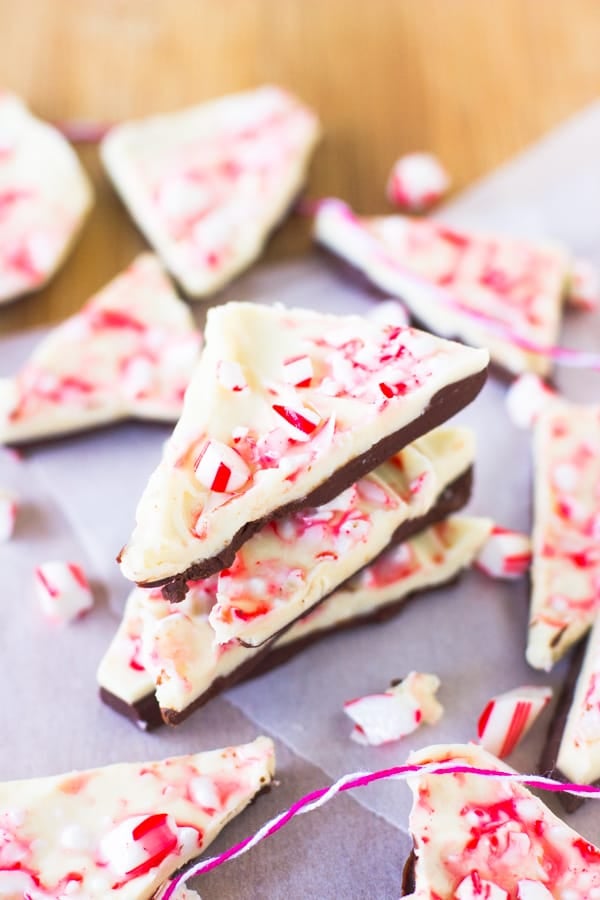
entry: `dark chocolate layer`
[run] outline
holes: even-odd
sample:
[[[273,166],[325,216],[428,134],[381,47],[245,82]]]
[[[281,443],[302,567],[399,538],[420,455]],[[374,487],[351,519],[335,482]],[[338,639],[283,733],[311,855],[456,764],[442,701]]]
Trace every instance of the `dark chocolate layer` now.
[[[375,611],[356,617],[342,624],[323,629],[281,648],[273,648],[272,645],[283,631],[275,635],[264,644],[261,650],[228,675],[217,679],[210,688],[183,710],[162,709],[162,717],[167,724],[176,725],[183,721],[192,713],[220,693],[237,683],[264,673],[282,664],[310,644],[329,633],[370,622],[382,622],[395,615],[408,600],[420,592],[416,591]],[[400,543],[462,508],[470,498],[474,471],[470,467],[442,491],[433,507],[424,515],[407,521],[397,528],[384,552],[394,545]],[[142,728],[144,719],[141,710],[145,703],[152,717],[147,727],[152,729],[157,725],[154,714],[158,707],[154,694],[148,695],[133,707],[101,687],[100,694],[102,700],[117,711],[127,716]],[[338,585],[334,590],[339,590],[343,585]],[[292,627],[293,621],[285,629]]]
[[[394,455],[410,443],[446,421],[470,403],[477,395],[485,382],[488,368],[444,387],[432,399],[423,413],[407,425],[376,443],[365,453],[351,460],[335,472],[333,476],[304,497],[281,506],[260,519],[244,524],[233,537],[229,545],[215,556],[194,564],[185,571],[172,578],[140,583],[144,588],[162,586],[165,598],[172,602],[179,602],[185,598],[187,580],[197,580],[208,577],[231,565],[237,551],[246,541],[269,521],[309,507],[317,507],[333,500],[346,489]]]
[[[100,687],[99,692],[100,700],[120,714],[128,718],[143,730],[154,730],[163,724],[161,713],[155,694],[153,693],[144,696],[134,704],[130,704],[121,698],[113,694],[104,687]]]
[[[413,893],[416,889],[416,879],[415,875],[416,859],[415,853],[413,849],[407,859],[403,868],[401,896],[405,896]]]
[[[577,647],[572,656],[570,665],[551,721],[547,732],[545,744],[538,765],[538,771],[542,774],[560,781],[567,782],[572,781],[557,766],[557,762],[561,743],[567,720],[573,700],[579,675],[582,667],[588,641],[584,640]],[[559,793],[559,801],[567,813],[575,812],[584,802],[583,798],[578,797],[565,793]]]

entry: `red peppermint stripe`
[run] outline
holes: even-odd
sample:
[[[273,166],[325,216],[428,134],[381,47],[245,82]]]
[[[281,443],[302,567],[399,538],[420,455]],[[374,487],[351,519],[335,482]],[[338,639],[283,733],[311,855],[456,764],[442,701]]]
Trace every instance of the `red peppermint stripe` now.
[[[304,415],[296,410],[286,406],[275,404],[272,407],[275,412],[294,428],[305,435],[309,435],[313,433],[317,427],[320,421],[320,416],[316,421],[312,421]]]
[[[531,711],[532,705],[530,701],[520,701],[516,704],[499,756],[502,757],[509,755],[515,748],[526,728]]]

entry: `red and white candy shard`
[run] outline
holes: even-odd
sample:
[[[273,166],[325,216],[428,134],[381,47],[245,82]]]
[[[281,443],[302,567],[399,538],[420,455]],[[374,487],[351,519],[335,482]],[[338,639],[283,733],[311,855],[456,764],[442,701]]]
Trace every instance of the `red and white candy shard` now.
[[[568,304],[587,311],[596,310],[600,304],[600,277],[597,267],[587,260],[575,259],[573,267],[567,297]]]
[[[600,777],[600,617],[596,617],[581,666],[557,755],[556,768],[570,780],[587,784],[596,782]]]
[[[534,430],[534,515],[531,606],[526,656],[530,666],[548,671],[570,646],[584,636],[594,622],[600,603],[600,499],[598,493],[600,478],[600,407],[573,404],[558,399],[540,414]]]
[[[48,333],[14,377],[0,379],[0,443],[27,442],[90,428],[131,417],[174,422],[181,412],[184,395],[199,353],[201,339],[189,310],[178,297],[155,256],[144,253],[85,304],[81,310]]]
[[[18,504],[15,495],[1,488],[0,489],[0,543],[10,540],[14,533],[18,509]]]
[[[494,526],[489,537],[477,557],[476,566],[492,578],[501,579],[513,579],[518,578],[527,573],[531,565],[532,556],[530,536],[524,534],[499,527]]]
[[[478,721],[478,735],[481,746],[501,759],[511,754],[552,698],[552,691],[551,687],[523,686],[493,697],[485,707]]]
[[[413,793],[413,805],[409,821],[415,849],[415,889],[405,900],[430,900],[434,897],[444,900],[520,900],[596,900],[600,895],[600,850],[565,824],[525,787],[508,779],[497,779],[490,775],[423,773],[411,778],[408,783]],[[418,765],[443,763],[507,772],[514,771],[488,752],[475,744],[430,746],[410,755],[407,763]]]
[[[181,417],[138,505],[136,530],[120,556],[124,576],[140,584],[176,578],[198,564],[216,560],[244,525],[268,518],[286,504],[303,500],[318,487],[325,486],[335,473],[411,423],[420,422],[433,397],[445,387],[482,374],[487,364],[487,351],[473,350],[400,325],[375,323],[358,316],[338,316],[305,310],[232,302],[208,310],[204,351],[189,387]]]
[[[50,278],[66,256],[92,204],[93,196],[91,185],[72,148],[56,129],[32,115],[19,98],[7,92],[1,92],[0,101],[0,304],[42,287]]]
[[[439,677],[431,674],[412,671],[398,684],[387,689],[384,693],[365,696],[348,701],[344,705],[344,712],[356,723],[350,737],[358,743],[375,746],[398,740],[414,731],[422,724],[433,724],[439,720],[443,713],[443,708],[434,696],[440,685]]]
[[[519,428],[530,428],[534,425],[542,410],[550,404],[557,396],[557,392],[551,388],[536,374],[528,372],[521,375],[512,383],[507,392],[505,399],[506,408],[511,421]]]
[[[271,230],[284,218],[305,181],[307,168],[321,131],[316,115],[285,90],[269,86],[215,100],[181,111],[114,127],[100,145],[104,166],[133,217],[167,267],[188,295],[195,298],[210,296],[255,260],[260,254]]]
[[[46,778],[0,784],[0,816],[3,840],[0,850],[0,897],[45,900],[74,896],[92,900],[150,900],[178,868],[204,851],[229,820],[239,813],[272,778],[274,771],[273,742],[262,736],[251,743],[198,754],[171,758],[159,762],[122,764]],[[195,781],[211,784],[215,805],[208,809],[195,796]]]
[[[360,270],[383,292],[401,298],[415,319],[434,332],[446,336],[457,336],[473,346],[487,346],[496,364],[515,376],[527,370],[544,376],[550,373],[552,362],[549,354],[533,350],[555,347],[559,335],[565,290],[571,271],[570,259],[562,247],[501,236],[489,236],[450,227],[442,223],[426,219],[413,219],[399,215],[370,218],[358,217],[343,203],[334,199],[320,203],[315,219],[314,234],[316,240]]]
[[[93,597],[89,583],[81,567],[74,563],[59,561],[49,561],[35,568],[34,575],[36,592],[43,613],[50,620],[60,622],[69,622],[80,617],[93,607]]]
[[[436,204],[446,193],[450,185],[450,178],[447,172],[437,157],[430,153],[424,152],[414,152],[401,157],[395,162],[387,184],[387,197],[392,204],[408,211],[421,212]]]

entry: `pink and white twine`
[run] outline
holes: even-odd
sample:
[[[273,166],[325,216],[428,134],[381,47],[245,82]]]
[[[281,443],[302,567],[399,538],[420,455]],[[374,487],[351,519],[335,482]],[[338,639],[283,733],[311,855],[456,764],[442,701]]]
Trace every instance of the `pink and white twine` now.
[[[162,900],[170,900],[178,889],[191,878],[204,874],[244,854],[261,842],[277,832],[296,816],[310,812],[326,804],[338,794],[382,780],[394,780],[405,781],[414,776],[465,774],[497,779],[505,779],[528,787],[555,793],[568,793],[584,799],[600,799],[600,786],[564,783],[548,777],[523,774],[507,771],[486,769],[448,762],[422,765],[404,765],[376,771],[352,773],[344,776],[329,787],[316,790],[299,799],[286,810],[270,820],[252,835],[217,856],[198,862],[178,875],[170,882],[162,896]]]

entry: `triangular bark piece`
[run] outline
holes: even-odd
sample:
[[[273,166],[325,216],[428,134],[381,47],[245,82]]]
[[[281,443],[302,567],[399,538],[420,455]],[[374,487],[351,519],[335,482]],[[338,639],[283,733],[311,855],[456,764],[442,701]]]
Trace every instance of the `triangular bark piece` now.
[[[405,889],[412,900],[552,900],[563,900],[567,897],[591,898],[600,893],[600,850],[565,824],[525,787],[509,779],[467,774],[422,774],[409,779],[414,798],[409,824],[414,843],[414,856],[405,870]],[[450,763],[506,772],[514,771],[476,744],[431,746],[409,756],[409,764]]]
[[[571,263],[565,251],[556,245],[500,236],[488,236],[453,227],[428,219],[399,216],[359,217],[340,201],[325,201],[316,213],[315,236],[318,241],[359,271],[384,292],[402,298],[417,322],[436,333],[489,349],[493,363],[513,376],[527,370],[546,376],[551,368],[551,357],[529,350],[532,345],[547,348],[557,343],[563,304],[571,272]]]
[[[183,398],[199,353],[200,337],[188,308],[178,297],[155,256],[144,254],[88,301],[80,311],[50,331],[39,343],[15,377],[0,379],[0,443],[18,444],[84,430],[130,417],[175,422],[182,410]]]
[[[269,738],[260,737],[252,743],[149,763],[127,763],[51,777],[0,784],[0,814],[2,818],[3,838],[0,863],[0,896],[41,900],[73,895],[92,900],[149,900],[170,876],[187,861],[200,855],[229,821],[246,807],[253,797],[270,783],[274,772],[274,749]]]
[[[119,125],[104,139],[101,150],[104,166],[136,222],[186,293],[192,297],[204,297],[215,292],[258,257],[272,229],[283,219],[303,185],[310,158],[321,132],[316,116],[289,93],[274,87],[263,87],[256,90],[220,98],[183,111]]]
[[[324,505],[413,440],[443,422],[474,398],[485,380],[488,354],[406,328],[375,323],[356,316],[341,317],[298,309],[232,303],[209,310],[205,335],[206,345],[185,400],[183,414],[138,505],[136,530],[121,555],[121,568],[127,578],[147,586],[174,582],[173,599],[182,599],[186,581],[209,576],[231,564],[237,549],[269,519],[295,510]]]

